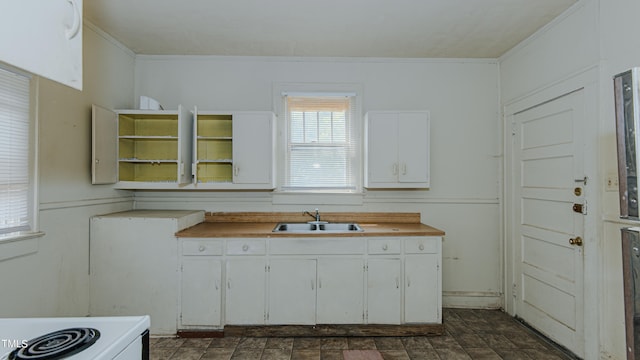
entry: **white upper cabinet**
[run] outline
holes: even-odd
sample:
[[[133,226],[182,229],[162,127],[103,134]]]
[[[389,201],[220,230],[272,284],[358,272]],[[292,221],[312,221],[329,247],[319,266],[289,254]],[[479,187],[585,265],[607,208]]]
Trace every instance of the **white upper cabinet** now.
[[[0,13],[0,60],[35,74],[36,74],[82,91],[82,0],[32,0],[28,1],[4,1]]]
[[[177,110],[109,110],[93,105],[92,180],[94,184],[102,184],[115,183],[115,188],[128,189],[176,189],[191,182],[191,173],[192,153],[189,140],[190,128],[189,113],[179,106]]]
[[[425,111],[419,112],[387,112],[367,112],[365,124],[366,132],[365,188],[428,188],[430,184],[429,155],[429,113]]]
[[[193,148],[194,155],[193,174],[194,186],[199,189],[273,189],[275,185],[274,170],[274,161],[275,115],[271,112],[253,112],[249,111],[227,112],[212,112],[200,111],[196,108],[194,112]]]

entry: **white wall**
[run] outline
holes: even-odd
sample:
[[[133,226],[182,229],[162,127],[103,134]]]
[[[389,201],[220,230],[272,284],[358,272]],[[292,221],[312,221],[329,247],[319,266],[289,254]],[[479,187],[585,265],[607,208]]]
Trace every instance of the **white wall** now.
[[[500,123],[498,113],[499,92],[497,62],[487,60],[454,60],[287,58],[145,56],[139,56],[136,61],[136,96],[147,95],[159,100],[165,109],[176,108],[179,103],[190,108],[197,106],[199,110],[273,110],[274,96],[272,89],[277,83],[355,83],[363,88],[363,113],[372,110],[429,110],[431,114],[431,189],[427,191],[372,191],[358,195],[336,196],[291,196],[266,192],[234,192],[228,193],[206,192],[136,192],[136,208],[155,208],[203,209],[209,211],[298,211],[318,207],[323,211],[368,211],[421,212],[423,222],[446,231],[443,249],[443,285],[445,306],[501,307],[500,193]]]
[[[90,25],[85,25],[83,33],[84,59],[84,90],[81,92],[42,78],[37,79],[38,85],[39,142],[38,146],[39,168],[39,225],[45,236],[37,239],[38,252],[0,262],[0,282],[5,290],[0,298],[0,317],[61,316],[84,316],[88,314],[88,286],[89,216],[129,209],[133,206],[132,193],[113,191],[110,186],[92,186],[90,174],[91,140],[91,103],[117,108],[133,106],[134,70],[134,55]],[[0,244],[0,254],[8,247],[15,244]]]
[[[587,117],[588,149],[587,167],[593,169],[594,178],[590,179],[593,200],[589,206],[593,221],[588,230],[593,240],[585,246],[585,338],[587,359],[626,359],[624,329],[622,275],[620,240],[619,228],[639,223],[619,220],[617,190],[613,191],[605,189],[605,181],[607,177],[617,178],[617,168],[612,76],[635,66],[640,66],[640,43],[636,40],[640,29],[636,16],[640,11],[640,3],[634,0],[584,0],[551,25],[518,46],[500,60],[500,71],[503,106],[528,96],[538,96],[550,88],[568,83],[587,68],[593,69],[597,93],[596,110]]]

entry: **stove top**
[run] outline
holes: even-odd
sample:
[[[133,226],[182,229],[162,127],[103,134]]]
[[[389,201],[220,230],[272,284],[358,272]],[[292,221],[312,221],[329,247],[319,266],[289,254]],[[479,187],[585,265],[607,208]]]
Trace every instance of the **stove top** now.
[[[51,360],[66,359],[70,360],[89,359],[103,360],[113,359],[144,332],[149,328],[150,322],[148,315],[134,317],[93,317],[71,318],[30,318],[0,319],[0,360]]]

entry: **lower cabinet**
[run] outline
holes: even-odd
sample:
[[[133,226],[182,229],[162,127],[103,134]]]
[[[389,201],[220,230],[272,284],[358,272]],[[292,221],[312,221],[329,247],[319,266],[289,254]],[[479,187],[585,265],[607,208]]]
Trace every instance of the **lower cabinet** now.
[[[364,322],[364,260],[361,258],[327,258],[318,258],[318,282],[316,318],[316,322],[320,324],[358,324]]]
[[[317,287],[316,272],[316,259],[275,259],[270,261],[269,267],[269,303],[268,320],[269,324],[316,324],[316,291]]]
[[[266,263],[264,257],[244,257],[240,258],[226,259],[226,270],[225,323],[235,325],[257,325],[265,323],[265,285],[266,281],[265,272],[265,267]]]
[[[189,281],[181,281],[181,324],[187,326],[221,326],[221,299],[222,271],[222,260],[215,258],[201,256],[197,257],[189,256],[182,259],[182,278]]]
[[[263,239],[182,239],[179,328],[219,328],[225,325],[265,325],[366,324],[441,323],[441,237],[389,237],[352,240],[348,238],[303,240]]]
[[[402,290],[401,286],[402,282],[401,267],[402,263],[400,258],[369,258],[367,265],[367,323],[374,324],[400,324],[402,320],[401,314],[402,305],[401,298]]]

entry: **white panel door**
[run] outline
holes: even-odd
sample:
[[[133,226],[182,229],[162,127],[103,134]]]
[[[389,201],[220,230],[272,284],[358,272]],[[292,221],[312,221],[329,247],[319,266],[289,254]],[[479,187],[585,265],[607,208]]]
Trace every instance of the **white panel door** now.
[[[268,323],[273,324],[315,324],[316,320],[316,293],[317,289],[316,278],[316,259],[271,259],[269,266],[269,300]]]
[[[263,184],[269,186],[273,186],[273,113],[246,113],[240,112],[234,114],[233,121],[233,182],[240,184]]]
[[[43,0],[37,1],[3,1],[0,13],[0,61],[5,62],[33,73],[69,86],[79,90],[83,88],[82,73],[82,19],[83,13],[82,0]]]
[[[363,323],[364,319],[364,262],[362,258],[319,258],[317,267],[318,281],[316,321],[320,324],[356,324]]]
[[[574,211],[574,204],[583,205],[586,183],[584,174],[582,123],[584,116],[584,91],[580,90],[543,103],[514,115],[513,158],[513,213],[516,301],[516,315],[552,339],[580,356],[584,355],[583,322],[583,249],[580,242],[584,234],[584,214]]]
[[[265,266],[266,264],[264,259],[259,257],[240,257],[226,260],[226,280],[225,323],[232,325],[251,325],[264,324],[265,310],[265,285],[266,277]]]
[[[220,326],[221,322],[221,296],[222,264],[221,260],[210,257],[198,256],[200,257],[184,257],[182,264],[181,291],[181,325]]]
[[[398,180],[398,113],[382,113],[368,113],[367,124],[367,175],[369,184],[384,183],[396,183]]]
[[[369,258],[367,265],[367,322],[370,324],[401,324],[401,260],[398,258]]]
[[[398,120],[398,137],[400,140],[398,144],[398,181],[408,183],[429,183],[429,156],[425,158],[425,154],[429,154],[429,141],[429,122],[427,112],[415,113],[408,113],[400,113]]]
[[[404,314],[404,321],[408,323],[439,323],[441,319],[439,311],[440,307],[440,290],[438,289],[439,279],[439,254],[422,254],[420,255],[407,255],[405,258],[405,280],[404,287],[405,291]]]
[[[117,182],[117,161],[118,157],[117,150],[117,113],[111,110],[92,104],[92,184],[113,184]]]

